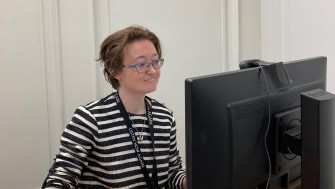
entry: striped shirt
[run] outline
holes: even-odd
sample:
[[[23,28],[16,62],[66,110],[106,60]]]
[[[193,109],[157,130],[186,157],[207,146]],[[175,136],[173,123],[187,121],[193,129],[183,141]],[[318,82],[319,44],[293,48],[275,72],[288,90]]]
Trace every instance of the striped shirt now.
[[[60,153],[55,158],[54,164],[50,169],[46,181],[45,188],[93,188],[97,189],[104,188],[148,188],[132,143],[124,120],[117,105],[113,93],[101,99],[77,108],[72,119],[66,127],[61,137]],[[175,121],[172,112],[162,104],[152,99],[145,97],[152,103],[151,110],[153,115],[154,127],[155,155],[159,188],[182,188],[182,181],[185,176],[185,172],[182,168],[181,161],[177,147]],[[149,129],[146,116],[131,114],[130,117],[137,134],[143,135],[144,139],[138,142],[150,177],[152,176],[154,158]]]

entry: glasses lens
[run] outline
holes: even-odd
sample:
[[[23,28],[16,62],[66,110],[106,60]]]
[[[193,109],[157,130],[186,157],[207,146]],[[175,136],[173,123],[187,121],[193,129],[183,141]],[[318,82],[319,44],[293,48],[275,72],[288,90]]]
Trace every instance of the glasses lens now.
[[[139,64],[135,67],[138,73],[143,73],[147,72],[150,68],[150,64],[151,65],[156,69],[158,69],[162,67],[164,62],[164,59],[160,59],[160,60],[153,61],[152,63],[140,64]]]
[[[142,73],[146,72],[147,67],[145,64],[144,66],[138,67],[136,67],[138,73]]]
[[[158,69],[162,67],[164,62],[164,61],[165,60],[162,59],[158,60],[154,62],[152,63],[154,64],[152,64],[155,69]]]

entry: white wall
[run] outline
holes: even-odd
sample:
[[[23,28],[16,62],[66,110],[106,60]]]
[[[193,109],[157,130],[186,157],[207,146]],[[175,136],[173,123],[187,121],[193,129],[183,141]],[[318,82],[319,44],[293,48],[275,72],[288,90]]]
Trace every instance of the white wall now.
[[[321,56],[327,56],[327,90],[335,94],[335,22],[334,23],[335,15],[335,1],[331,0],[322,0],[318,1],[306,0],[304,2],[298,1],[289,1],[290,17],[290,59],[298,59],[306,57]]]
[[[0,149],[1,153],[0,158],[0,182],[1,188],[29,188],[37,188],[37,183],[41,183],[41,176],[46,173],[46,169],[49,165],[49,147],[47,107],[46,84],[46,79],[44,59],[43,27],[42,22],[42,5],[40,1],[0,1],[0,84],[1,88],[0,99]]]
[[[330,92],[335,93],[335,66],[334,64],[335,60],[335,26],[334,22],[335,16],[335,1],[329,0],[323,0],[317,1],[309,0],[301,1],[279,0],[262,0],[261,3],[261,45],[262,59],[270,61],[286,61],[300,59],[317,56],[325,56],[328,58],[327,79],[327,90]]]
[[[252,59],[262,59],[261,46],[261,0],[239,0],[239,12],[238,10],[239,16],[239,61],[247,60]]]
[[[240,46],[239,51],[239,56],[240,60],[253,59],[261,59],[267,61],[287,61],[301,59],[318,56],[326,56],[328,59],[327,82],[327,90],[335,94],[335,78],[334,74],[335,68],[335,24],[332,23],[335,16],[335,2],[331,0],[325,0],[315,1],[311,0],[301,1],[279,0],[239,0],[239,29],[240,35],[239,42]]]

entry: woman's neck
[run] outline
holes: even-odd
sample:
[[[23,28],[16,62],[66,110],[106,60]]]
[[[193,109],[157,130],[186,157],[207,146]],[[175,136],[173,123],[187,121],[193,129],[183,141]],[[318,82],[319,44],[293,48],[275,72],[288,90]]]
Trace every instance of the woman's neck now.
[[[145,96],[143,95],[139,95],[128,93],[122,90],[119,90],[118,92],[122,102],[127,112],[135,114],[144,114],[146,113],[145,102],[144,103]]]

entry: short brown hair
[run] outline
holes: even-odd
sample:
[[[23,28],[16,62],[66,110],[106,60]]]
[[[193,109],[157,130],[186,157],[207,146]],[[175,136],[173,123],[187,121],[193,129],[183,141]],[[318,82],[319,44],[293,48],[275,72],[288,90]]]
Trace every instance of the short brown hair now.
[[[151,41],[155,47],[160,59],[162,55],[160,42],[157,36],[152,32],[146,28],[139,26],[132,26],[125,28],[114,33],[107,37],[102,43],[100,47],[100,55],[98,60],[104,65],[104,75],[106,80],[111,84],[113,88],[117,90],[120,86],[119,81],[113,77],[121,72],[124,55],[124,50],[127,45],[137,40],[145,39]]]

